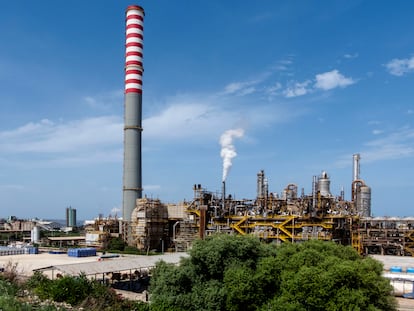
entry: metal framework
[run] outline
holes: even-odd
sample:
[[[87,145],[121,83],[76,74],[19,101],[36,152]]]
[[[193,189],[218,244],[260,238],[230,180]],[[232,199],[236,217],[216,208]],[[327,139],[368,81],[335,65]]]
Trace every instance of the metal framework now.
[[[198,228],[200,237],[217,232],[224,232],[245,235],[249,234],[254,235],[265,241],[278,243],[287,242],[299,242],[313,239],[333,241],[345,245],[349,245],[362,254],[382,254],[408,256],[414,256],[414,218],[383,218],[361,217],[358,212],[353,201],[347,201],[331,196],[325,197],[318,193],[314,196],[303,196],[299,197],[294,193],[283,198],[276,198],[272,196],[262,197],[255,200],[236,200],[232,198],[225,198],[206,191],[199,185],[194,187],[194,200],[187,206],[187,212],[191,217],[192,221]],[[288,190],[296,189],[291,185]]]

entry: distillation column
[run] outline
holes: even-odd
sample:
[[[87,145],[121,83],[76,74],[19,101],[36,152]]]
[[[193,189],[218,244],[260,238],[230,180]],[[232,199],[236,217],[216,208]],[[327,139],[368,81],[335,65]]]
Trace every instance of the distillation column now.
[[[127,7],[126,12],[126,23],[125,86],[124,119],[124,156],[123,179],[123,221],[131,221],[131,214],[136,205],[136,199],[142,197],[142,170],[141,147],[142,123],[142,83],[143,65],[142,61],[143,57],[143,29],[144,11],[142,7],[133,5]]]
[[[351,181],[359,180],[360,178],[360,164],[359,162],[360,158],[360,154],[354,154],[353,157],[353,180]]]

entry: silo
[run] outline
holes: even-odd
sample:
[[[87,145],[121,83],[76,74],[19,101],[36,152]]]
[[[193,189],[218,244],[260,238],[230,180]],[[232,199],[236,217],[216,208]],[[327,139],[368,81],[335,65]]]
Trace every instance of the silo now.
[[[144,11],[142,7],[135,5],[127,6],[126,13],[126,34],[125,75],[125,81],[124,122],[124,157],[123,180],[123,218],[126,222],[131,220],[131,214],[136,205],[136,200],[142,197],[142,174],[141,145],[142,123],[142,83],[143,65],[142,61],[143,57],[143,31]]]

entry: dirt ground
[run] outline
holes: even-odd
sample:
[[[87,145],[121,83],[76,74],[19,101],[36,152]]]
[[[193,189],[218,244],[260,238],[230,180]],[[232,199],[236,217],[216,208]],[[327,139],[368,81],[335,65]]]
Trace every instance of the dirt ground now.
[[[138,293],[127,291],[115,289],[116,293],[127,299],[135,301],[146,301],[147,294],[145,292],[141,293]]]
[[[414,310],[414,299],[409,299],[398,297],[397,296],[398,306],[399,306],[398,310],[401,311],[409,311]]]

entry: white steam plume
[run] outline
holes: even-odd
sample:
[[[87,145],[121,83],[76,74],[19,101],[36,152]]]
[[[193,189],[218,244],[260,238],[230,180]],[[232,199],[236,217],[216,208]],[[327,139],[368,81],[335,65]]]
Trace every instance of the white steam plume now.
[[[226,131],[222,134],[220,138],[221,152],[220,154],[223,159],[223,174],[222,181],[225,181],[232,165],[232,159],[237,156],[237,155],[233,141],[234,138],[241,138],[244,134],[244,130],[240,128],[236,129],[231,129]]]

